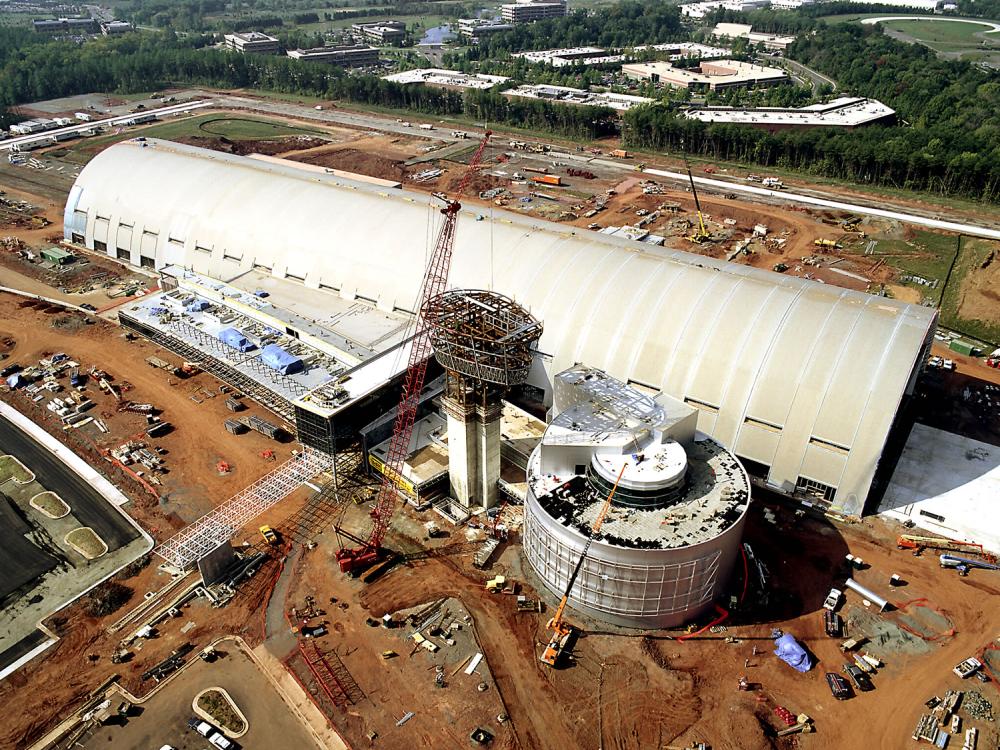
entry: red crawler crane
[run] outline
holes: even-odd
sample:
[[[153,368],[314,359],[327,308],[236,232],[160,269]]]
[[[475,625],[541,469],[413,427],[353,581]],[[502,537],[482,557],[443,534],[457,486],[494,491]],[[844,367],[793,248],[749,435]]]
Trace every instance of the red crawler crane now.
[[[454,245],[457,217],[461,204],[456,200],[446,199],[446,204],[441,210],[445,218],[424,274],[420,290],[418,313],[403,388],[379,491],[371,512],[373,524],[367,539],[356,538],[338,529],[340,533],[358,542],[360,546],[353,548],[342,547],[336,555],[342,572],[355,573],[375,563],[379,558],[386,533],[397,503],[396,479],[402,476],[403,465],[408,452],[421,392],[424,385],[428,360],[433,352],[428,329],[423,319],[423,312],[428,301],[446,290]],[[455,192],[460,196],[468,185],[479,164],[492,133],[487,130],[482,141],[470,161],[467,170]]]

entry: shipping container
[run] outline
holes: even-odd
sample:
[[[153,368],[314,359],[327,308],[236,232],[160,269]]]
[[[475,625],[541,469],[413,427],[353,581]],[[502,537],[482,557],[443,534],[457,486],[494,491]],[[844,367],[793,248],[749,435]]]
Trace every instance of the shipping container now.
[[[230,433],[236,435],[242,434],[248,431],[248,426],[241,421],[234,419],[227,419],[224,423],[225,429]]]
[[[972,356],[977,349],[973,344],[959,339],[950,342],[949,347],[951,350],[964,355]]]
[[[536,183],[557,186],[562,186],[561,176],[555,175],[546,175],[533,176],[531,180]]]

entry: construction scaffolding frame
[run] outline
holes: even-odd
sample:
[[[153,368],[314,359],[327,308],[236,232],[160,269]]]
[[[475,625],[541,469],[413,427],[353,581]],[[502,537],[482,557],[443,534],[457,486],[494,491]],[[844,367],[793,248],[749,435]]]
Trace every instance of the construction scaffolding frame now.
[[[187,361],[195,363],[202,369],[238,390],[246,394],[289,423],[294,424],[295,420],[294,409],[290,400],[238,370],[232,364],[195,347],[177,336],[151,327],[121,312],[118,319],[122,326],[175,353]]]
[[[169,539],[155,549],[156,554],[178,569],[183,570],[195,564],[201,558],[230,540],[236,532],[254,518],[289,495],[303,484],[321,473],[334,468],[334,457],[304,446],[302,451]]]

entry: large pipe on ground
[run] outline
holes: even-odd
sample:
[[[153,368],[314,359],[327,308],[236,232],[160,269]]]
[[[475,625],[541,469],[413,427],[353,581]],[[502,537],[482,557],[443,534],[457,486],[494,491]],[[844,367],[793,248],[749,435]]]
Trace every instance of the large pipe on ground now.
[[[884,611],[890,603],[885,599],[876,594],[869,589],[863,586],[850,577],[845,582],[846,587],[856,592],[868,600],[879,606],[879,612]]]

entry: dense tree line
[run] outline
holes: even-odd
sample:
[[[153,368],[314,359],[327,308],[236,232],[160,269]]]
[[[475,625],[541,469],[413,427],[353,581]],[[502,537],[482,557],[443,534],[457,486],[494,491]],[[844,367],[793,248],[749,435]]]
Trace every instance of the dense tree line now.
[[[881,34],[877,29],[857,24],[840,24],[832,26],[819,25],[811,34],[802,35],[788,51],[788,56],[837,80],[843,88],[855,94],[876,98],[895,108],[904,122],[896,127],[871,127],[854,130],[830,129],[780,132],[772,135],[756,129],[727,125],[708,125],[688,119],[666,108],[643,108],[626,114],[626,137],[631,146],[659,149],[683,149],[711,157],[785,167],[856,182],[962,195],[989,202],[1000,202],[1000,125],[995,118],[1000,110],[1000,81],[966,63],[940,60],[926,47],[898,42]]]
[[[25,30],[0,28],[0,104],[5,108],[22,103],[83,93],[116,91],[124,93],[147,91],[175,84],[202,85],[229,88],[253,88],[329,98],[432,115],[465,116],[522,127],[534,128],[572,137],[598,137],[616,132],[617,116],[611,109],[591,107],[566,107],[539,100],[510,100],[496,92],[457,92],[421,86],[402,86],[373,75],[351,74],[335,67],[277,56],[240,55],[214,49],[198,48],[207,38],[190,36],[180,39],[171,34],[139,34],[116,38],[103,38],[81,46],[57,41],[42,41]]]

